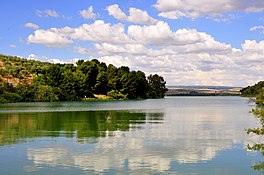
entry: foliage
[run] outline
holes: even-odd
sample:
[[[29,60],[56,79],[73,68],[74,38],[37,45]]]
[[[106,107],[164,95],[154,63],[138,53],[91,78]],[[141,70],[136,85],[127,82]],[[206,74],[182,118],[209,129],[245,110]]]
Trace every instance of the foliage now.
[[[258,171],[262,171],[264,173],[263,169],[264,171],[264,162],[260,162],[262,163],[257,164],[253,166],[252,166],[254,170]]]
[[[166,86],[166,82],[164,81],[163,77],[160,76],[156,74],[154,75],[150,75],[148,78],[149,89],[148,90],[148,97],[151,98],[162,98],[164,97],[167,90]]]
[[[36,89],[34,95],[34,101],[39,101],[37,102],[45,101],[43,102],[47,101],[51,102],[54,101],[58,101],[59,99],[59,98],[56,93],[56,91],[53,87],[46,85],[38,85]]]
[[[262,136],[264,135],[264,108],[263,110],[264,104],[264,90],[263,85],[264,87],[264,81],[262,81],[251,87],[247,87],[244,91],[242,88],[242,93],[243,95],[254,95],[256,98],[256,104],[258,105],[256,109],[252,109],[252,113],[258,118],[261,126],[257,128],[251,128],[247,129],[247,133],[249,134],[250,133]],[[247,145],[247,148],[250,150],[258,151],[262,153],[263,157],[264,155],[264,143],[256,143],[252,145]],[[264,172],[264,162],[262,162],[253,166],[253,169],[256,170]],[[247,93],[245,94],[243,94],[243,93]]]
[[[108,96],[113,98],[114,99],[126,99],[127,97],[127,95],[125,95],[120,92],[116,90],[112,90],[108,92],[107,95]]]
[[[256,97],[256,104],[260,106],[264,106],[264,88],[262,88],[262,89],[258,95]]]
[[[0,63],[0,102],[41,101],[76,101],[85,98],[94,98],[94,94],[99,94],[108,95],[115,99],[134,99],[157,98],[163,98],[167,89],[165,86],[166,83],[162,77],[158,75],[151,75],[146,78],[145,72],[139,71],[130,71],[129,67],[123,66],[118,68],[111,64],[107,66],[106,64],[95,59],[86,61],[80,59],[75,65],[71,64],[53,64],[13,57],[0,55],[0,59],[2,66]]]
[[[245,88],[241,89],[241,91],[240,91],[243,96],[254,97],[260,94],[262,90],[263,93],[264,83],[264,81],[261,81],[256,84],[252,86],[249,86]]]

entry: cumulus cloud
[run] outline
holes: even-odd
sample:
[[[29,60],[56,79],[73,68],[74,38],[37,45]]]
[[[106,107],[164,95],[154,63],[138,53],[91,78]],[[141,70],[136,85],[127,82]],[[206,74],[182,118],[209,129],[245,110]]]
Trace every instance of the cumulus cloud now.
[[[101,20],[98,20],[91,24],[84,24],[76,28],[65,27],[63,28],[53,28],[46,30],[37,30],[32,34],[28,36],[28,42],[30,43],[34,43],[41,44],[52,47],[64,47],[68,44],[72,43],[72,40],[79,40],[99,42],[120,43],[126,43],[131,42],[128,37],[125,33],[125,30],[123,25],[119,23],[119,24],[112,25]]]
[[[157,0],[156,4],[153,6],[161,12],[159,16],[166,18],[173,19],[177,19],[182,17],[191,18],[193,19],[205,16],[214,16],[214,17],[228,13],[239,12],[245,12],[249,13],[260,12],[264,10],[264,2],[261,0],[223,0],[219,1],[201,0],[200,1],[194,0],[176,0],[172,1],[168,0]]]
[[[42,44],[51,47],[64,47],[68,44],[73,42],[69,39],[68,39],[63,30],[54,28],[50,28],[52,29],[44,30],[38,30],[34,31],[34,34],[29,35],[28,37],[28,41],[29,43]]]
[[[131,44],[119,45],[115,45],[107,43],[103,43],[101,44],[95,44],[95,47],[98,52],[99,55],[102,56],[121,55],[125,56],[129,55],[138,56],[157,56],[168,55],[170,51],[165,49],[157,50],[149,48],[146,48],[144,45],[140,44]]]
[[[252,40],[246,40],[242,45],[242,47],[245,51],[252,52],[256,53],[257,52],[261,54],[262,52],[264,55],[264,48],[263,50],[264,46],[264,41],[256,42],[258,41]]]
[[[180,84],[189,85],[197,84],[198,85],[216,85],[245,86],[264,79],[262,68],[264,67],[263,42],[250,41],[246,41],[242,46],[242,50],[233,49],[228,46],[228,49],[224,47],[216,51],[216,50],[204,49],[199,49],[195,52],[190,52],[171,54],[165,54],[161,56],[152,56],[145,54],[144,56],[138,55],[129,55],[123,56],[119,54],[105,57],[104,55],[99,59],[108,63],[115,63],[119,66],[119,62],[127,65],[135,69],[140,69],[149,74],[154,73],[158,73],[163,76],[170,85]],[[222,54],[223,51],[226,54]]]
[[[68,36],[72,38],[72,39],[81,40],[91,41],[100,42],[119,43],[125,43],[130,42],[128,37],[125,33],[125,29],[123,24],[120,23],[112,25],[101,20],[98,20],[91,24],[84,24],[77,28],[72,28],[72,33]]]
[[[172,45],[170,46],[184,45],[198,43],[203,43],[209,40],[213,40],[211,36],[207,35],[206,33],[198,32],[197,30],[193,29],[185,29],[185,28],[177,30],[178,31],[174,32],[171,30],[169,25],[165,22],[159,21],[156,25],[146,26],[144,26],[132,25],[128,27],[128,36],[136,41],[136,42],[147,45],[162,46],[167,46]]]
[[[28,42],[41,44],[53,47],[64,47],[73,42],[78,41],[88,41],[90,47],[81,47],[75,44],[74,50],[81,54],[91,56],[109,64],[113,64],[117,66],[125,65],[130,67],[134,70],[141,70],[149,74],[157,73],[163,76],[170,85],[178,84],[191,85],[195,84],[200,85],[225,85],[246,86],[255,82],[262,80],[264,77],[262,69],[264,66],[264,41],[247,40],[241,45],[241,49],[237,49],[228,44],[217,41],[214,37],[206,33],[198,31],[195,29],[188,29],[184,28],[173,31],[167,23],[160,21],[156,24],[147,26],[131,25],[126,28],[121,24],[109,24],[101,20],[97,20],[91,24],[84,24],[75,28],[68,27],[60,28],[53,28],[45,30],[37,30],[28,37]]]
[[[43,11],[41,10],[36,10],[35,14],[39,17],[53,17],[57,18],[61,16],[54,10],[48,9]]]
[[[97,18],[97,16],[93,11],[93,6],[91,6],[86,9],[88,10],[84,10],[80,11],[80,15],[85,19],[93,19],[93,20]]]
[[[30,22],[25,24],[24,23],[24,27],[35,29],[39,29],[39,26],[37,24],[31,23]]]
[[[131,8],[129,10],[129,16],[128,16],[121,10],[117,4],[112,5],[107,7],[108,14],[119,20],[121,20],[131,22],[137,24],[143,24],[152,25],[157,23],[159,21],[148,15],[147,11],[139,10],[141,9]]]
[[[119,20],[126,20],[127,18],[126,14],[121,10],[117,4],[112,5],[107,7],[108,14]]]

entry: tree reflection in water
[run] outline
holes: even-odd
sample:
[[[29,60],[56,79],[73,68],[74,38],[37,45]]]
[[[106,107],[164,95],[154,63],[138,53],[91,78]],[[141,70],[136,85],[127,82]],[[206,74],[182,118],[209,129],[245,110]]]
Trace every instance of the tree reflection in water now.
[[[260,123],[260,127],[257,128],[253,128],[247,129],[247,133],[250,134],[250,133],[255,134],[261,136],[263,136],[264,134],[264,109],[253,109],[252,111],[255,116],[256,117],[258,118]],[[260,143],[248,144],[247,148],[250,150],[257,151],[261,152],[261,153],[264,157],[264,143],[260,141]],[[264,173],[264,162],[261,162],[252,166],[254,170],[261,171]]]
[[[110,136],[115,136],[117,131],[128,131],[131,129],[140,129],[146,123],[146,119],[151,122],[156,123],[160,123],[163,118],[163,113],[149,113],[151,114],[143,113],[132,113],[128,111],[90,111],[88,112],[57,112],[35,113],[29,113],[26,115],[23,113],[1,114],[0,117],[0,126],[1,130],[0,135],[0,145],[14,144],[16,143],[26,141],[24,140],[28,138],[49,137],[66,137],[71,138],[76,137],[79,142],[87,141],[91,140],[93,143],[95,139],[86,139],[89,138],[96,138]]]

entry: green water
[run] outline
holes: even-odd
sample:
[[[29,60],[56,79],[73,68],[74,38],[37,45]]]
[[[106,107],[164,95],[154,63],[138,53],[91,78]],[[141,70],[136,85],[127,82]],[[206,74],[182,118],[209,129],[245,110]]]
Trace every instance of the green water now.
[[[171,97],[166,99],[153,100],[131,101],[99,102],[30,103],[4,104],[0,105],[0,175],[21,174],[61,174],[65,175],[70,174],[168,174],[187,175],[191,174],[212,175],[243,175],[263,174],[262,172],[253,170],[251,166],[264,160],[258,152],[247,151],[245,146],[249,143],[259,142],[261,138],[246,134],[245,129],[258,126],[258,121],[248,112],[254,107],[246,98],[236,97]]]

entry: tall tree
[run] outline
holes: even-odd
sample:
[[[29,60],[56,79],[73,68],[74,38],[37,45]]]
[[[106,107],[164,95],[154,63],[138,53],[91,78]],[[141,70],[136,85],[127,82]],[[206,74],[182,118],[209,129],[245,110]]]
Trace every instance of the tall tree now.
[[[166,85],[166,81],[164,81],[163,77],[156,74],[154,75],[149,75],[147,79],[148,79],[148,83],[149,87],[147,96],[149,97],[147,98],[162,98],[164,97],[167,90]]]
[[[96,83],[94,87],[94,92],[98,94],[107,94],[108,84],[106,73],[105,71],[101,71],[97,76],[96,81]]]

